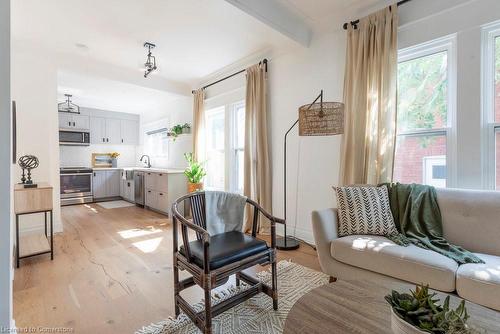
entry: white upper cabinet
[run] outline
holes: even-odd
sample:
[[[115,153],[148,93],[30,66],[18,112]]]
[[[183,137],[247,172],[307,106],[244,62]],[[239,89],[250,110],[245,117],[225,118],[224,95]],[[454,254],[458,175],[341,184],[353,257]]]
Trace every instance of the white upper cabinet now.
[[[106,143],[113,144],[121,144],[121,120],[118,119],[108,118],[106,120]]]
[[[90,117],[87,115],[73,115],[73,126],[78,129],[89,129]]]
[[[91,144],[101,144],[106,143],[106,139],[105,128],[106,121],[105,118],[99,117],[91,117],[90,120],[90,136]]]
[[[139,123],[138,121],[130,120],[121,120],[121,142],[122,144],[131,145],[138,145],[139,141],[138,139],[139,135]]]
[[[64,129],[74,129],[87,130],[89,129],[90,117],[87,115],[77,114],[73,114],[60,112],[58,113],[59,121],[59,128]]]
[[[132,114],[84,108],[82,114],[59,113],[59,125],[61,129],[70,130],[90,130],[90,144],[139,145],[139,116]]]
[[[59,128],[71,128],[72,126],[72,118],[71,114],[67,113],[63,113],[59,112],[58,114],[59,120]]]

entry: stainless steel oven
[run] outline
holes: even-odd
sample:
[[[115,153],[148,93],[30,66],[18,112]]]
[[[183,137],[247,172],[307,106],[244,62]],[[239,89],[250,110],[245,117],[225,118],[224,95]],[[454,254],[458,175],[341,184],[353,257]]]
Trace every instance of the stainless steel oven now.
[[[90,144],[90,132],[86,131],[72,130],[61,130],[63,129],[59,130],[59,144],[61,145],[84,146],[89,146]]]
[[[60,191],[61,205],[66,205],[86,203],[93,202],[92,175],[92,169],[80,167],[67,167],[60,169]]]

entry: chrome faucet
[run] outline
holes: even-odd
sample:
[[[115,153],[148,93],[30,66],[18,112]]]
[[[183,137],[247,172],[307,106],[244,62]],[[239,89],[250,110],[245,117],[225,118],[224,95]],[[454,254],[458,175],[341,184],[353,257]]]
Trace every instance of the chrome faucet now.
[[[142,158],[141,156],[140,161],[146,164],[145,160],[144,162],[143,159],[146,158],[147,158],[147,168],[151,168],[151,166],[150,157],[147,155],[142,155]]]

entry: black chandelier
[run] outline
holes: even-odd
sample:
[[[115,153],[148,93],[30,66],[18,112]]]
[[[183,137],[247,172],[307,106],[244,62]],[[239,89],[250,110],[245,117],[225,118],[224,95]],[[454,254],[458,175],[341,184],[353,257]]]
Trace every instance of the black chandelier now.
[[[145,65],[145,71],[144,76],[146,79],[148,75],[152,72],[157,69],[156,61],[155,56],[153,56],[151,51],[156,45],[152,43],[148,42],[144,42],[144,47],[148,48],[148,50],[147,59],[144,65]]]
[[[70,94],[64,94],[65,98],[66,96],[66,101],[64,102],[58,103],[58,112],[60,112],[71,113],[80,114],[80,111],[79,106],[73,103],[72,103],[71,99],[72,95]]]

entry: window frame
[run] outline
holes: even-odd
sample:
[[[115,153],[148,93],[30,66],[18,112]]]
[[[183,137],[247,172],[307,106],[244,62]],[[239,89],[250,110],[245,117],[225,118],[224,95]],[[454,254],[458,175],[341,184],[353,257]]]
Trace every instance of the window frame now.
[[[149,155],[150,157],[160,161],[167,161],[170,157],[170,138],[166,137],[166,149],[162,155],[156,155],[150,151],[150,150],[147,146],[147,140],[148,136],[163,133],[168,134],[168,128],[167,124],[169,123],[169,119],[164,119],[157,121],[145,124],[144,123],[143,130],[142,147],[143,153]]]
[[[492,23],[482,26],[482,42],[481,81],[482,85],[481,89],[482,101],[481,113],[482,123],[482,152],[483,166],[486,166],[485,171],[482,176],[483,188],[492,190],[496,190],[496,133],[500,131],[500,123],[495,121],[495,76],[496,72],[495,55],[495,41],[497,37],[500,38],[500,20]]]
[[[457,58],[456,54],[457,50],[456,34],[452,34],[424,43],[398,50],[398,65],[403,62],[409,61],[443,52],[447,52],[447,122],[446,127],[435,129],[424,129],[399,132],[396,125],[396,141],[399,137],[420,136],[440,136],[444,135],[446,139],[446,188],[455,187],[457,181],[456,174],[456,154],[456,104],[457,98],[456,94],[457,88]],[[395,154],[394,159],[397,159]],[[396,147],[394,153],[396,154]]]
[[[237,117],[236,113],[238,109],[245,106],[245,100],[237,99],[237,101],[213,106],[206,110],[206,113],[219,108],[224,108],[224,121],[225,125],[224,132],[224,156],[225,160],[224,167],[224,191],[239,193],[239,189],[237,189],[238,180],[237,161],[237,152],[243,150],[244,152],[244,148],[237,148]],[[208,150],[206,150],[207,154]]]

